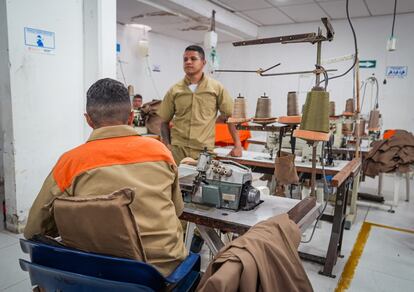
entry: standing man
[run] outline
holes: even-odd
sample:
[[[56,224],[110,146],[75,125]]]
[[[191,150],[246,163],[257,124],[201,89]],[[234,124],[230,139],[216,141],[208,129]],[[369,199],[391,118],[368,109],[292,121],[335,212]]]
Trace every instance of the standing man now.
[[[171,151],[177,166],[183,158],[190,157],[194,159],[198,159],[199,154],[206,146],[209,151],[214,149],[215,135],[215,126],[218,110],[226,119],[232,115],[233,105],[232,99],[222,84],[204,74],[203,70],[206,63],[204,51],[200,46],[193,45],[186,48],[183,57],[183,64],[185,75],[184,79],[180,81],[170,88],[165,96],[158,112],[163,121],[161,125],[161,135],[164,143]],[[233,156],[242,156],[242,147],[234,124],[227,124],[235,146],[229,154]],[[169,122],[173,121],[173,126],[170,134]]]

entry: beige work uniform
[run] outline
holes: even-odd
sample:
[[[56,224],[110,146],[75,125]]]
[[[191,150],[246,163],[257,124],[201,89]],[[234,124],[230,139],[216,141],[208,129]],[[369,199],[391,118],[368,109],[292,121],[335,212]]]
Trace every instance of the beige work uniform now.
[[[134,201],[130,206],[138,227],[148,262],[152,264],[164,275],[169,275],[188,254],[183,243],[183,232],[179,218],[183,210],[182,195],[179,188],[177,168],[169,151],[162,143],[154,139],[138,136],[133,128],[125,125],[99,128],[94,130],[86,143],[63,154],[46,180],[30,211],[24,234],[25,238],[30,238],[35,234],[44,234],[56,236],[57,232],[53,216],[50,212],[50,206],[54,198],[61,195],[76,196],[86,196],[107,194],[126,187],[133,189],[136,193]]]
[[[204,74],[194,93],[189,87],[190,82],[187,77],[182,80],[170,88],[164,98],[160,108],[157,114],[166,122],[173,121],[173,126],[171,130],[171,137],[172,153],[177,164],[184,158],[188,156],[198,160],[198,155],[206,146],[208,150],[213,150],[215,141],[215,124],[218,111],[227,117],[231,116],[233,108],[233,101],[229,94],[222,84]]]

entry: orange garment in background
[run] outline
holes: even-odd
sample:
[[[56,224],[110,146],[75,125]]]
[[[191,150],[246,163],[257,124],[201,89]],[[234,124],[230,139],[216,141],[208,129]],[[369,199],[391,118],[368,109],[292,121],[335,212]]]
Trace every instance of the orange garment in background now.
[[[383,138],[386,139],[388,139],[394,136],[396,132],[396,130],[392,129],[388,129],[390,130],[385,130],[384,135],[383,133]]]
[[[227,146],[234,145],[231,135],[228,129],[228,125],[223,123],[216,123],[215,128],[216,133],[215,136],[215,145],[218,146],[223,147]],[[238,132],[242,146],[245,150],[247,150],[248,144],[247,139],[251,138],[251,134],[249,130],[239,130]]]

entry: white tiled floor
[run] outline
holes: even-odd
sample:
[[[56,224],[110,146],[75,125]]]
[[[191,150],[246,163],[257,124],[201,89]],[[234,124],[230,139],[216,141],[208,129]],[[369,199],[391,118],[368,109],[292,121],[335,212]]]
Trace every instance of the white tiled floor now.
[[[351,284],[349,291],[414,291],[414,240],[414,234],[405,233],[378,227],[373,227]],[[334,291],[340,278],[343,269],[350,254],[362,224],[365,220],[371,222],[396,227],[414,230],[414,201],[409,203],[401,201],[394,214],[388,213],[385,208],[359,206],[356,221],[350,230],[346,230],[344,235],[342,251],[344,258],[339,258],[333,272],[337,275],[336,279],[319,275],[320,265],[307,262],[302,262],[316,292]],[[18,258],[28,258],[20,250],[18,240],[21,235],[17,235],[4,230],[0,226],[0,291],[14,292],[31,291],[28,275],[19,268]],[[326,253],[332,225],[322,221],[322,226],[316,230],[313,240],[308,244],[302,244],[299,250],[321,255]],[[202,269],[208,266],[209,252],[205,246],[202,251],[203,255]],[[309,230],[307,236],[311,235]]]
[[[23,254],[20,249],[19,240],[21,236],[7,231],[6,232],[1,225],[0,230],[0,291],[31,291],[31,287],[30,282],[28,278],[28,274],[20,269],[18,261],[19,258],[28,259],[27,255]]]
[[[369,288],[375,289],[375,291],[413,291],[414,287],[414,234],[377,227],[373,226],[359,263],[355,273],[356,275],[351,284],[350,290],[355,291],[365,291]]]

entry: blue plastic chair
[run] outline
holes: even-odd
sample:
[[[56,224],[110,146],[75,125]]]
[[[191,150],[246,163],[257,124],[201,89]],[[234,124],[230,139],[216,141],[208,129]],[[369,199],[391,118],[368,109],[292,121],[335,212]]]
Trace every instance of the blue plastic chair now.
[[[72,273],[39,265],[20,259],[19,261],[22,269],[29,272],[32,285],[38,285],[45,291],[79,292],[85,291],[86,292],[95,291],[106,292],[121,291],[125,292],[148,291],[153,291],[153,290],[142,285],[124,282],[111,281],[100,278],[92,277],[74,273]]]
[[[33,285],[38,285],[43,287],[43,283],[36,282],[40,279],[44,280],[47,279],[47,272],[54,275],[60,271],[66,277],[77,275],[93,279],[104,279],[114,283],[125,284],[137,284],[141,287],[146,287],[151,291],[159,291],[167,289],[174,291],[190,291],[194,290],[200,278],[200,255],[191,253],[168,277],[165,277],[149,264],[134,260],[84,252],[79,250],[36,242],[31,240],[20,239],[20,244],[23,252],[30,254],[31,264],[21,260],[20,261],[29,272],[31,279]],[[118,287],[117,291],[123,291],[122,287]],[[82,280],[79,285],[87,283]],[[53,284],[58,284],[54,279]],[[38,275],[42,273],[43,277]]]

